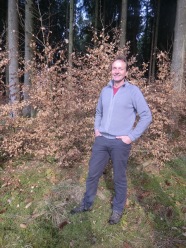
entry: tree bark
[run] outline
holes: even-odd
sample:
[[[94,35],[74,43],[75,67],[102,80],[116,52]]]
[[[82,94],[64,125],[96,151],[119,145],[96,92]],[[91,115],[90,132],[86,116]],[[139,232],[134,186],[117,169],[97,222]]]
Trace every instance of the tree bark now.
[[[126,41],[126,34],[127,18],[127,0],[122,0],[121,16],[121,30],[120,43],[120,47],[123,47],[125,45]]]
[[[33,0],[27,0],[25,4],[25,64],[24,83],[24,91],[23,89],[24,100],[28,100],[29,98],[29,90],[31,86],[31,83],[30,78],[31,72],[30,63],[33,57],[33,51],[31,46],[33,31],[33,9]],[[24,108],[23,113],[24,116],[31,116],[33,111],[31,111],[31,106],[28,106]]]
[[[98,16],[99,11],[98,7],[99,9],[98,4],[98,0],[95,0],[95,30],[97,34],[98,28]]]
[[[72,65],[72,60],[73,44],[73,30],[74,14],[74,0],[70,0],[70,15],[69,30],[69,45],[68,56],[70,68]]]
[[[99,0],[95,0],[95,4],[94,15],[94,32],[93,37],[94,45],[98,44],[97,43],[98,31],[98,20],[99,16],[98,18],[99,14]]]
[[[19,89],[18,70],[18,14],[16,2],[15,0],[8,0],[8,42],[9,62],[9,93],[10,103],[14,103],[15,101],[19,100]],[[13,117],[14,113],[12,113]]]
[[[104,31],[106,27],[105,28],[106,18],[106,0],[103,1],[102,12],[102,27]]]
[[[177,3],[176,21],[175,25],[174,36],[173,55],[172,60],[172,67],[171,69],[173,74],[175,85],[175,89],[179,91],[181,91],[186,85],[186,80],[184,72],[184,68],[186,61],[186,1],[184,0],[178,0]]]
[[[151,52],[150,60],[149,75],[149,83],[152,82],[154,82],[155,78],[155,68],[156,64],[157,48],[158,32],[159,23],[160,9],[160,1],[162,0],[158,0],[157,2],[156,13],[156,19],[154,20],[153,27],[152,35]]]

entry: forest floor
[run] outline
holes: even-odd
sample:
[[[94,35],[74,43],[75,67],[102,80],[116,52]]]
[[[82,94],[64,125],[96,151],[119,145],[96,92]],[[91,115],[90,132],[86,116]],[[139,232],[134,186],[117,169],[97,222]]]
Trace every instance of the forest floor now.
[[[128,182],[129,186],[127,203],[125,211],[120,223],[116,225],[109,225],[108,221],[111,211],[111,201],[113,193],[112,170],[109,164],[100,181],[98,191],[94,206],[92,211],[74,215],[70,215],[70,210],[79,203],[83,195],[85,188],[85,183],[88,166],[87,165],[88,157],[83,161],[72,168],[60,168],[51,157],[46,161],[41,161],[27,157],[10,161],[1,164],[0,169],[0,248],[74,248],[78,247],[83,248],[88,248],[92,247],[99,248],[149,248],[153,247],[162,248],[186,248],[186,158],[180,158],[168,163],[160,170],[154,165],[147,161],[142,165],[137,165],[134,161],[130,161],[128,169]]]

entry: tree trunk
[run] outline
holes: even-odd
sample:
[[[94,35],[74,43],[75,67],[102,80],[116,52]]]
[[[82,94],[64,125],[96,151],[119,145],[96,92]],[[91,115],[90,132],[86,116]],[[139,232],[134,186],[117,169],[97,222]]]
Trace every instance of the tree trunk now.
[[[149,82],[154,82],[155,78],[155,68],[156,64],[157,48],[158,32],[159,23],[160,9],[160,1],[162,0],[158,0],[157,2],[156,11],[156,19],[154,20],[153,27],[152,37],[151,50],[150,62],[149,75]]]
[[[104,31],[106,27],[105,28],[106,18],[106,0],[103,1],[102,12],[102,27]]]
[[[122,0],[121,16],[121,32],[120,43],[120,47],[123,47],[125,45],[126,41],[126,33],[127,17],[127,0]]]
[[[8,0],[8,42],[9,62],[9,91],[10,103],[14,103],[15,101],[19,100],[19,89],[18,70],[18,14],[16,2],[15,0]],[[11,114],[14,115],[14,113]]]
[[[98,29],[98,25],[99,11],[99,0],[95,0],[95,4],[94,17],[94,32],[93,37],[94,45],[98,44],[97,43]]]
[[[25,4],[25,65],[24,84],[24,91],[23,89],[24,100],[28,100],[29,98],[29,90],[31,86],[30,78],[31,72],[30,63],[32,59],[33,55],[33,51],[31,47],[32,38],[33,30],[33,7],[33,0],[27,0]],[[31,116],[33,111],[31,111],[31,106],[28,106],[24,108],[23,113],[24,116]]]
[[[185,60],[186,56],[186,1],[184,0],[178,0],[177,3],[177,7],[176,20],[174,34],[174,43],[173,50],[172,65],[172,69],[171,67],[174,76],[175,88],[179,91],[181,91],[186,85],[186,79],[184,73]]]
[[[74,14],[74,0],[70,0],[70,15],[69,30],[69,49],[68,53],[69,65],[72,66],[72,60],[73,44],[73,30]]]
[[[9,88],[8,90],[9,82],[9,66],[7,63],[5,73],[6,80],[5,78],[6,82],[6,102],[10,101],[9,100]],[[9,44],[8,35],[9,37],[8,30],[6,33],[6,49],[8,52],[9,48]],[[8,12],[7,10],[6,23],[6,29],[7,31],[8,29]]]
[[[152,33],[151,45],[150,56],[149,68],[148,83],[150,83],[154,81],[154,79],[152,77],[152,73],[153,61],[154,55],[153,57],[154,49],[154,44],[155,28],[156,25],[155,18],[153,22]]]
[[[95,0],[95,31],[97,34],[98,28],[98,20],[99,12],[99,8],[98,1],[100,0]]]

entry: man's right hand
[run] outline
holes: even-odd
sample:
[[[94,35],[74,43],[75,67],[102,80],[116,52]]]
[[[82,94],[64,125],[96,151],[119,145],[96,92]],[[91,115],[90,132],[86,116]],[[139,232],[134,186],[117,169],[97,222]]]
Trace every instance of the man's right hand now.
[[[100,130],[95,130],[95,137],[102,136],[102,134],[98,131]]]

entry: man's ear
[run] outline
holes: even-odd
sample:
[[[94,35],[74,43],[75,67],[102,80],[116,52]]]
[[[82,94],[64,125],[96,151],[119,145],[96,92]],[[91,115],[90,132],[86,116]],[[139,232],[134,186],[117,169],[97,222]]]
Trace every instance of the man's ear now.
[[[128,77],[128,70],[126,73],[126,77]]]

